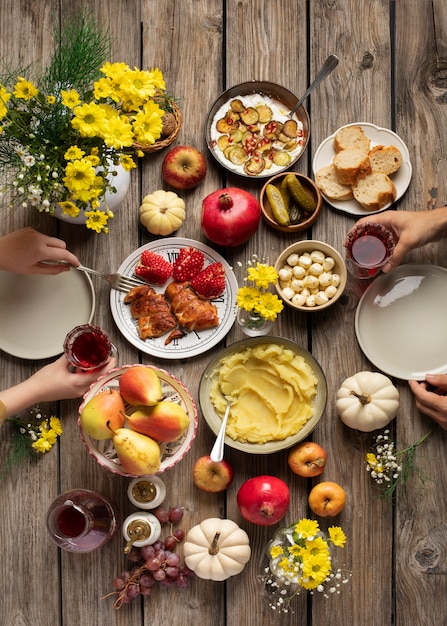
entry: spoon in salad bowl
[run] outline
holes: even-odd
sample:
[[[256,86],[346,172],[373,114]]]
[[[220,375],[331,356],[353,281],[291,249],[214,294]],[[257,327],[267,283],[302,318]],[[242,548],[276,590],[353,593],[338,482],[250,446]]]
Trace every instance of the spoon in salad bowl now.
[[[289,113],[287,117],[292,118],[294,113],[314,89],[333,71],[338,64],[339,60],[337,56],[332,54],[327,58],[314,80]]]

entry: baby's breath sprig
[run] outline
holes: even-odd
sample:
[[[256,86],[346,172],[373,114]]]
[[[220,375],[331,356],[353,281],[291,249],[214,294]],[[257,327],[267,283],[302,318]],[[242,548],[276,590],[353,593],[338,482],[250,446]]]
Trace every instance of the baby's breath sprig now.
[[[29,459],[33,459],[40,454],[44,454],[50,450],[56,442],[58,438],[62,433],[62,428],[60,420],[52,414],[50,417],[43,416],[39,407],[33,407],[28,414],[22,417],[18,416],[6,419],[13,427],[13,436],[9,446],[5,462],[0,472],[0,478],[3,477],[14,467]]]
[[[417,465],[415,459],[416,450],[428,437],[432,433],[432,429],[428,432],[415,443],[401,450],[396,450],[395,442],[390,439],[390,432],[387,428],[383,433],[376,436],[375,441],[372,447],[375,451],[366,454],[366,470],[370,473],[371,477],[376,483],[382,487],[381,497],[392,498],[399,484],[404,488],[411,476],[417,474],[424,485],[426,480],[425,476]]]

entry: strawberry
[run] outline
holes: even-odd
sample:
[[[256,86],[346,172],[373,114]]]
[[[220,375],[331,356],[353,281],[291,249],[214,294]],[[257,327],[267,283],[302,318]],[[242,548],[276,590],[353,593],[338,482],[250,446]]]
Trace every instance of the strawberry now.
[[[225,272],[221,262],[215,262],[205,268],[193,278],[190,284],[199,297],[206,299],[211,299],[216,298],[223,293],[225,286]]]
[[[176,282],[184,282],[190,280],[200,272],[204,263],[204,254],[200,251],[192,247],[181,249],[177,258],[173,265],[173,277]]]
[[[153,284],[162,285],[168,280],[172,274],[172,265],[159,254],[149,250],[145,250],[141,256],[140,261],[134,269],[134,273],[139,277]]]

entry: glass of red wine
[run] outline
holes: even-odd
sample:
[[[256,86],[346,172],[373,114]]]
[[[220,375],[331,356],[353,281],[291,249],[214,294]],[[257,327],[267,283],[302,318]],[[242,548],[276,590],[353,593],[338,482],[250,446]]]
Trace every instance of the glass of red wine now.
[[[58,496],[51,504],[48,510],[46,521],[49,533],[54,542],[61,548],[70,552],[83,553],[95,550],[103,545],[116,534],[121,524],[121,516],[115,504],[96,492],[85,489],[73,489]]]
[[[76,370],[91,371],[102,368],[109,360],[112,356],[117,357],[117,350],[104,330],[97,326],[89,324],[85,324],[76,327],[69,332],[66,337],[64,343],[64,352],[67,359],[71,366]]]
[[[383,225],[371,222],[356,225],[351,229],[344,243],[346,254],[346,261],[348,269],[356,278],[363,279],[369,279],[374,278],[385,264],[391,257],[393,253],[395,245],[395,238],[394,233],[387,229]]]

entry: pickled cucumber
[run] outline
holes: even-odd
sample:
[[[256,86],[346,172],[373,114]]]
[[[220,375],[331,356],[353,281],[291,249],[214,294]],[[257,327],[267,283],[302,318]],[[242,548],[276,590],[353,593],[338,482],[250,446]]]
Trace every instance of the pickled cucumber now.
[[[289,208],[291,203],[291,194],[286,182],[286,177],[283,177],[280,184],[278,186],[280,192],[283,199],[286,210],[289,212]]]
[[[316,203],[314,199],[304,190],[301,184],[297,178],[294,174],[287,174],[285,178],[287,185],[292,196],[298,205],[300,207],[307,213],[313,213],[316,207]]]
[[[289,210],[289,215],[290,223],[293,225],[299,224],[302,221],[303,217],[303,211],[294,203],[290,205]]]
[[[289,214],[285,206],[283,198],[280,191],[276,185],[269,183],[266,187],[266,194],[269,201],[273,216],[277,223],[283,226],[286,226],[290,224]]]

